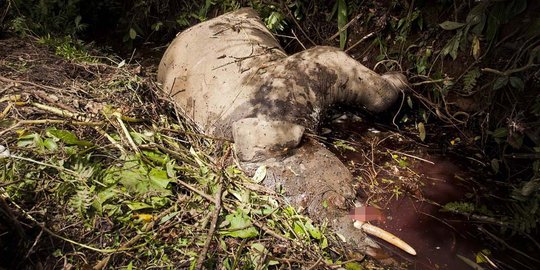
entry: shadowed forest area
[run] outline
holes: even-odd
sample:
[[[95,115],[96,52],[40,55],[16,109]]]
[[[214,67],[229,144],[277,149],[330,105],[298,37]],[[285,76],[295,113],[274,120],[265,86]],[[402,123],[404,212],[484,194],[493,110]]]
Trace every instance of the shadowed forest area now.
[[[180,0],[0,0],[0,269],[538,269],[540,265],[540,55],[540,2],[532,0],[423,1],[418,0],[356,1]],[[327,222],[316,222],[300,208],[289,205],[279,187],[269,188],[260,184],[267,175],[263,166],[250,176],[240,168],[231,139],[206,135],[162,92],[156,78],[159,61],[175,35],[189,27],[243,7],[252,7],[289,55],[320,45],[337,47],[378,74],[395,71],[406,75],[410,86],[391,109],[379,114],[344,106],[332,108],[315,132],[303,134],[325,145],[352,171],[357,199],[374,211],[369,222],[384,228],[416,248],[417,256],[407,255],[374,236],[371,240],[381,247],[367,256],[352,250]]]

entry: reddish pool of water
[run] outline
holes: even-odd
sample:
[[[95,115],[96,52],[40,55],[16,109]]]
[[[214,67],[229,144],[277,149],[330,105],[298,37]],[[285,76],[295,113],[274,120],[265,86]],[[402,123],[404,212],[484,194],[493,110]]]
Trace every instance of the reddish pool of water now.
[[[469,223],[461,218],[439,211],[439,207],[431,203],[407,196],[389,201],[384,210],[388,218],[380,226],[400,237],[416,249],[417,256],[408,256],[399,251],[394,253],[410,264],[409,269],[466,269],[470,268],[465,262],[457,257],[458,254],[475,262],[476,253],[487,247],[483,246],[476,238],[475,228]],[[456,166],[446,160],[430,158],[435,164],[421,164],[414,170],[422,176],[424,185],[421,189],[423,198],[443,205],[448,202],[462,200],[467,190],[461,184],[455,174],[460,171]]]
[[[335,130],[327,135],[335,139],[342,139],[354,145],[358,152],[338,150],[334,152],[341,156],[346,164],[357,163],[355,174],[362,175],[360,170],[371,164],[369,158],[375,159],[375,167],[381,168],[393,162],[387,150],[405,152],[421,159],[409,158],[409,164],[405,170],[413,171],[418,183],[417,188],[411,188],[398,197],[387,194],[372,195],[369,190],[359,189],[359,194],[365,194],[361,201],[371,200],[377,196],[385,198],[376,203],[385,217],[371,222],[391,232],[411,245],[417,252],[417,256],[411,256],[390,246],[382,240],[375,240],[390,252],[392,257],[407,265],[407,269],[475,269],[463,261],[463,257],[475,263],[477,254],[485,249],[498,253],[496,259],[505,261],[514,260],[514,263],[504,263],[505,267],[497,269],[538,269],[531,265],[510,267],[510,264],[516,265],[516,259],[512,259],[508,252],[497,252],[489,241],[484,241],[478,229],[478,225],[470,221],[464,216],[440,211],[440,205],[457,201],[467,201],[467,195],[475,192],[474,182],[468,179],[481,176],[469,166],[460,166],[458,161],[441,155],[427,154],[435,152],[428,148],[398,139],[389,132],[381,132],[371,129],[372,124],[360,122],[349,117],[343,118],[329,127]],[[399,178],[399,171],[394,175],[388,170],[382,170],[376,177],[380,183],[381,178]],[[373,147],[370,141],[384,142]],[[495,269],[484,263],[484,269]]]

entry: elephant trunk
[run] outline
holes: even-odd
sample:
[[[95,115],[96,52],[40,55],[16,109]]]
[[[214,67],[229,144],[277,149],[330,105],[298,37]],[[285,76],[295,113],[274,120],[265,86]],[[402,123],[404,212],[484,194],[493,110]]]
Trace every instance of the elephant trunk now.
[[[344,104],[354,106],[363,106],[368,110],[374,112],[379,112],[384,110],[394,103],[400,92],[404,91],[408,86],[406,78],[403,74],[395,72],[380,75],[364,66],[337,48],[320,46],[301,52],[290,57],[286,60],[287,72],[294,73],[302,72],[306,74],[313,83],[309,85],[314,97],[316,97],[322,110],[326,109],[336,104]]]

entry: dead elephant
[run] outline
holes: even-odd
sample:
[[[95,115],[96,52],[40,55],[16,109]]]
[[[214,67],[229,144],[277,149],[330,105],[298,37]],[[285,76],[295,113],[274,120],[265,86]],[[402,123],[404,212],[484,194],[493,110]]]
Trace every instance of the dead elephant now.
[[[263,183],[269,187],[281,186],[289,202],[306,210],[313,219],[320,221],[327,219],[334,230],[346,237],[348,242],[359,248],[366,247],[364,234],[355,229],[348,213],[355,195],[352,185],[352,176],[344,164],[321,144],[303,136],[305,129],[315,131],[325,110],[337,103],[362,106],[371,111],[378,112],[390,106],[407,84],[403,75],[395,73],[380,75],[365,67],[338,49],[330,47],[315,47],[288,57],[253,9],[240,9],[194,26],[179,34],[166,51],[159,66],[158,79],[164,89],[194,122],[209,135],[223,136],[234,140],[238,156],[244,168],[249,172],[262,165],[267,167],[267,176]],[[415,253],[413,249],[398,240],[397,244],[410,253]],[[369,231],[373,228],[369,225],[356,222],[355,225]],[[388,239],[394,236],[375,231],[376,236]]]

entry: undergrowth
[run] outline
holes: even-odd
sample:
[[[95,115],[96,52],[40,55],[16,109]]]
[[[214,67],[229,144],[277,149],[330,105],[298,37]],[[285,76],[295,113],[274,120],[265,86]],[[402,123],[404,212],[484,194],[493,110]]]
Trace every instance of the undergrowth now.
[[[341,254],[346,254],[337,243],[337,238],[328,232],[324,224],[316,224],[283,201],[281,195],[258,184],[265,175],[260,173],[253,178],[246,177],[233,161],[231,145],[228,141],[207,138],[177,112],[172,102],[160,96],[153,82],[138,75],[140,67],[125,65],[121,67],[97,63],[73,63],[45,54],[58,64],[55,69],[62,70],[73,65],[86,70],[88,79],[73,80],[68,77],[54,78],[70,88],[59,88],[19,79],[30,75],[34,67],[23,69],[6,68],[1,73],[0,126],[0,229],[8,234],[8,238],[2,237],[0,253],[18,259],[1,262],[2,266],[11,269],[33,269],[39,265],[49,268],[137,269],[142,268],[191,269],[195,268],[246,269],[305,267],[336,267],[346,263]],[[20,55],[15,51],[2,62],[28,57],[29,65],[36,65],[37,55],[24,55],[25,49]],[[358,263],[348,261],[346,265],[359,267]]]

